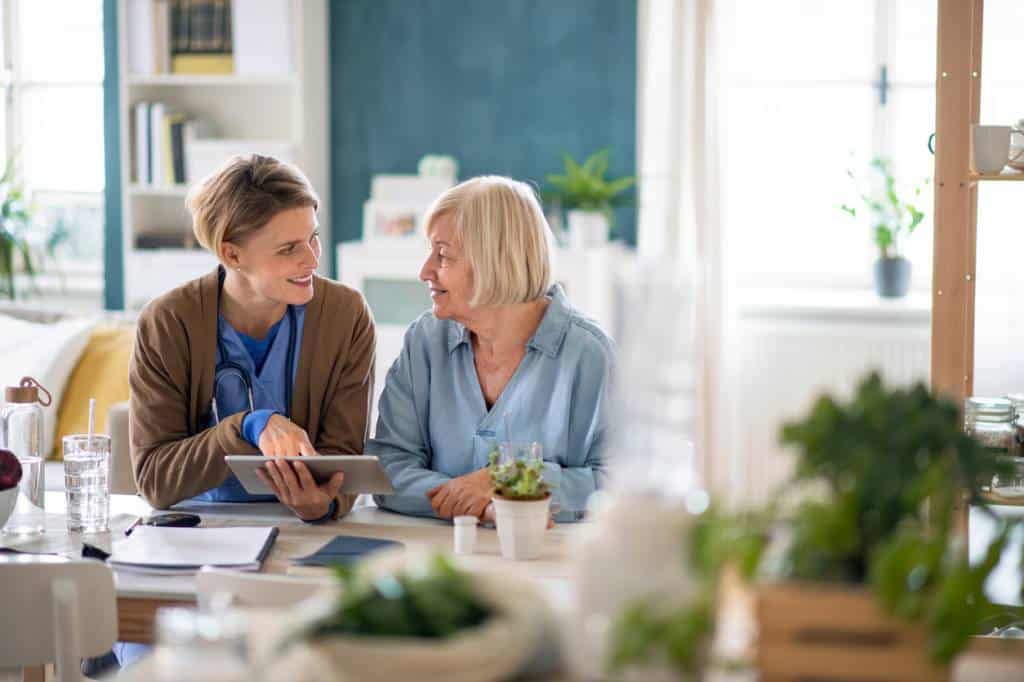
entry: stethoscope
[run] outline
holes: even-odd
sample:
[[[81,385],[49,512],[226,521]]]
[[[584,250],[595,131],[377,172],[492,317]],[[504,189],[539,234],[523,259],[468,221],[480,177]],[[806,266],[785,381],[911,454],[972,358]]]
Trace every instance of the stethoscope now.
[[[229,360],[221,336],[218,330],[217,339],[217,352],[221,359],[215,366],[215,373],[211,406],[215,424],[219,424],[220,420],[216,397],[219,383],[224,376],[237,376],[245,386],[250,412],[255,411],[253,384],[252,378],[248,371],[238,363]],[[296,341],[298,327],[296,314],[293,306],[289,305],[287,309],[287,313],[289,320],[289,335],[288,342],[285,381],[286,403],[287,413],[290,417],[292,402],[292,387]]]

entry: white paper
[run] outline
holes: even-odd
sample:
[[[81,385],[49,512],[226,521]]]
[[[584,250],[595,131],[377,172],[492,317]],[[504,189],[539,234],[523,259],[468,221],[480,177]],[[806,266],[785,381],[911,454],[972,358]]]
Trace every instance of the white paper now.
[[[145,526],[137,526],[128,538],[114,543],[113,552],[108,561],[116,570],[138,571],[152,573],[169,573],[194,572],[204,565],[237,568],[243,570],[259,569],[261,553],[274,527],[243,527],[188,528]]]

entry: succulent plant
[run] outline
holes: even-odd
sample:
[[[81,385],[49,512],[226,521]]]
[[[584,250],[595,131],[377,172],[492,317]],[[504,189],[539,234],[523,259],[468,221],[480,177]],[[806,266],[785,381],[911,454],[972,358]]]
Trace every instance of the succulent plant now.
[[[480,626],[494,615],[492,607],[478,596],[470,575],[458,569],[443,555],[438,554],[427,559],[423,565],[404,570],[397,570],[372,577],[357,567],[339,566],[334,569],[342,588],[340,599],[332,609],[310,624],[290,642],[306,638],[314,639],[339,635],[377,637],[404,637],[430,639],[441,639],[453,636],[464,630]]]
[[[17,487],[20,482],[22,475],[22,468],[20,462],[12,451],[0,449],[0,491],[5,491],[9,489]]]
[[[524,459],[516,458],[504,463],[499,463],[500,457],[498,450],[493,450],[490,454],[489,468],[492,482],[495,490],[495,494],[505,498],[523,500],[536,500],[545,498],[549,494],[550,488],[548,484],[543,478],[543,460],[539,458]]]

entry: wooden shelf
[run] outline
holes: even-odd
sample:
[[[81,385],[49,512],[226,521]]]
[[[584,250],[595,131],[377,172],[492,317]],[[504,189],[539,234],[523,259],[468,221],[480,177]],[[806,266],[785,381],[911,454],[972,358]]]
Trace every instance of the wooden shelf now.
[[[1024,496],[1018,497],[1006,497],[990,491],[984,491],[982,495],[983,500],[989,504],[1007,506],[1024,506]]]
[[[186,185],[177,185],[155,186],[133,184],[128,187],[128,195],[143,197],[156,197],[183,198],[186,196],[188,188]]]
[[[1008,170],[998,173],[982,173],[970,172],[969,177],[972,182],[985,181],[1024,181],[1024,171]]]
[[[129,76],[126,80],[127,86],[174,86],[178,87],[209,86],[243,86],[290,87],[296,83],[298,78],[290,75],[280,76],[249,76],[229,74],[219,75],[157,74],[140,76]]]

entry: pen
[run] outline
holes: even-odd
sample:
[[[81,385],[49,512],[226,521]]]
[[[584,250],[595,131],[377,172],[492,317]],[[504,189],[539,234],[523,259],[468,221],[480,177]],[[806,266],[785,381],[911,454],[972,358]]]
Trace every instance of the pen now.
[[[130,536],[135,527],[136,527],[142,523],[143,519],[142,517],[137,517],[135,521],[124,531],[124,536]]]

